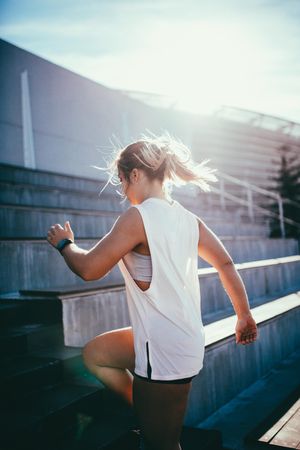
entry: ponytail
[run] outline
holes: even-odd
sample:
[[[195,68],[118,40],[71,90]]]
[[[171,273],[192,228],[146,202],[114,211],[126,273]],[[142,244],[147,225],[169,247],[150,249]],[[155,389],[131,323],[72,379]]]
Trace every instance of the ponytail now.
[[[110,178],[105,186],[101,191],[101,193],[108,183],[116,184],[118,172],[119,168],[124,175],[125,179],[129,182],[129,176],[133,168],[143,169],[150,180],[158,179],[162,182],[164,189],[166,183],[178,186],[184,185],[192,183],[198,186],[205,192],[209,192],[211,188],[208,183],[218,181],[214,173],[218,170],[205,166],[211,159],[206,159],[199,164],[194,163],[190,150],[182,142],[173,138],[167,133],[159,137],[143,135],[141,140],[135,142],[120,150],[113,156],[113,160],[106,169],[93,166],[101,170],[106,170],[110,172]]]

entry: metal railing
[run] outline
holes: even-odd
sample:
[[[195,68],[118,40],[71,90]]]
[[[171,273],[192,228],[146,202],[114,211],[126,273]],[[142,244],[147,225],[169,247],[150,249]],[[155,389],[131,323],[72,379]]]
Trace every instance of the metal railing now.
[[[300,135],[300,123],[285,119],[281,117],[274,116],[262,113],[257,111],[249,110],[232,106],[226,105],[223,105],[214,112],[214,116],[235,121],[262,128],[263,129],[270,130],[282,133],[288,136],[298,138]]]
[[[268,216],[279,219],[280,224],[281,236],[285,238],[286,234],[285,229],[285,223],[292,225],[300,229],[300,224],[284,216],[283,207],[283,203],[287,203],[291,204],[295,207],[300,209],[300,205],[298,202],[292,201],[286,198],[282,198],[280,194],[274,193],[245,181],[219,171],[218,173],[220,188],[210,185],[212,193],[214,192],[220,196],[220,202],[222,209],[226,210],[226,198],[231,200],[231,201],[248,207],[248,215],[253,222],[254,218],[254,209]],[[253,192],[259,193],[268,197],[271,197],[277,201],[278,205],[279,214],[257,205],[253,200]],[[225,186],[225,181],[228,181],[233,184],[240,185],[246,188],[247,199],[242,199],[226,191]]]

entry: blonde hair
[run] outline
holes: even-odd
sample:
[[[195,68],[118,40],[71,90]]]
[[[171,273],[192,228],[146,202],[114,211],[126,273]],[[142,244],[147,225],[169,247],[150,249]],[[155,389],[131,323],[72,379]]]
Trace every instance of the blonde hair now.
[[[192,183],[198,186],[205,192],[210,192],[210,187],[208,183],[218,181],[214,173],[218,170],[205,166],[211,159],[206,159],[197,165],[192,159],[191,151],[179,140],[172,137],[168,132],[158,137],[152,134],[149,136],[143,134],[140,140],[132,143],[125,147],[114,152],[111,161],[106,168],[92,166],[98,169],[107,171],[110,174],[109,179],[100,193],[104,190],[108,183],[119,186],[118,171],[122,171],[125,179],[130,183],[130,173],[134,168],[141,169],[145,172],[149,180],[159,179],[163,185],[163,190],[168,194],[171,192],[172,184],[179,186]],[[120,195],[124,196],[121,192]]]

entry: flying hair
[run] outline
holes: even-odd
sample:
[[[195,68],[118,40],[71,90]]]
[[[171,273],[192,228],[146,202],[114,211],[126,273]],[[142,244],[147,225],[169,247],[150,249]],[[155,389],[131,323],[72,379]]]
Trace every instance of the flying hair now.
[[[109,179],[99,194],[99,196],[110,182],[113,185],[121,185],[117,174],[121,170],[126,180],[130,181],[130,173],[135,168],[142,169],[150,180],[158,179],[162,182],[164,190],[169,194],[173,185],[178,187],[192,182],[205,192],[209,192],[211,189],[209,183],[218,181],[217,177],[213,174],[218,170],[205,166],[211,159],[205,159],[200,164],[193,161],[190,149],[179,140],[174,138],[167,131],[159,137],[150,132],[149,135],[143,134],[139,140],[132,143],[123,148],[114,149],[110,161],[105,168],[103,167],[93,166],[94,168],[106,171],[109,175]],[[124,195],[117,191],[122,196]]]

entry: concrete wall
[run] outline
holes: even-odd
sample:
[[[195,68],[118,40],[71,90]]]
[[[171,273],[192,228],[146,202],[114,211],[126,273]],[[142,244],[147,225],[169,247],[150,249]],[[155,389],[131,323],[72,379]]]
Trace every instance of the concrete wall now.
[[[187,116],[149,107],[136,100],[131,99],[118,91],[110,89],[32,54],[0,39],[0,58],[1,62],[0,83],[1,106],[0,111],[0,162],[24,166],[22,129],[21,74],[25,69],[28,74],[36,168],[62,173],[94,178],[100,174],[90,165],[103,165],[103,155],[108,156],[111,152],[110,138],[115,134],[124,146],[148,127],[155,132],[160,132],[162,128],[176,129],[176,134],[184,140],[187,133],[186,128],[188,123]]]
[[[196,160],[200,161],[208,157],[212,166],[243,179],[248,180],[262,186],[268,186],[273,183],[267,179],[273,172],[279,160],[276,150],[281,144],[288,144],[298,153],[298,140],[282,133],[212,116],[194,115],[168,109],[154,108],[124,95],[119,91],[110,89],[21,49],[0,39],[0,57],[1,61],[0,82],[0,162],[24,166],[22,129],[21,72],[27,70],[31,109],[36,168],[62,173],[85,176],[92,178],[101,175],[90,165],[103,165],[103,156],[108,156],[111,152],[110,138],[116,135],[124,146],[148,129],[156,133],[167,130],[174,134],[191,147]]]

